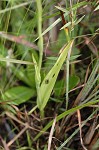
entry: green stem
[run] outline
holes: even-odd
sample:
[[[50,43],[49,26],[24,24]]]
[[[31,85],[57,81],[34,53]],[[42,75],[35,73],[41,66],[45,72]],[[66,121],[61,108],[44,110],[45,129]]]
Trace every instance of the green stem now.
[[[69,67],[69,63],[71,51],[71,47],[70,50],[69,49],[66,61],[66,111],[68,109],[68,105],[69,95],[68,96],[69,90],[69,69],[70,71]],[[66,28],[65,31],[65,33],[67,41],[68,43],[70,41],[70,37],[69,28]],[[67,1],[66,0],[66,5],[68,5]],[[71,0],[70,0],[70,4],[71,4]],[[72,8],[72,7],[71,6],[71,8]]]
[[[38,43],[39,51],[39,57],[38,70],[40,76],[41,67],[42,67],[43,52],[43,36],[41,35],[42,33],[42,0],[36,0],[37,6],[37,13],[38,27],[38,33],[39,39]],[[37,85],[37,93],[38,101],[41,102],[41,96],[40,89],[41,79],[38,80],[40,80],[39,83],[37,83],[36,87]],[[44,110],[40,112],[41,114],[41,119],[44,115]]]
[[[68,53],[66,61],[66,111],[68,108],[68,104],[69,94],[68,96],[69,90],[69,50]],[[65,30],[65,33],[67,41],[68,43],[70,40],[69,31],[67,27]]]
[[[69,90],[69,64],[71,52],[73,43],[72,44],[69,51],[68,52],[67,58],[66,61],[66,111],[68,109],[68,105],[69,95],[68,96]]]
[[[68,96],[69,88],[69,61],[67,57],[66,62],[66,111],[68,108],[68,104],[69,94]]]
[[[37,17],[38,21],[38,32],[39,40],[38,44],[39,50],[39,72],[41,69],[42,64],[43,50],[43,36],[41,35],[42,33],[42,5],[41,0],[36,0],[37,6],[37,11],[38,19]]]

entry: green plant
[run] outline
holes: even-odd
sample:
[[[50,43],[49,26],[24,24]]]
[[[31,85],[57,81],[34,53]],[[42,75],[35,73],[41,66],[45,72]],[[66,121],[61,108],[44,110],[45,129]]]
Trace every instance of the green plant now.
[[[97,21],[92,21],[95,17],[93,16],[99,9],[97,0],[93,1],[81,1],[75,0],[57,2],[56,0],[33,0],[25,1],[21,0],[20,1],[12,0],[8,0],[6,1],[0,1],[0,80],[0,103],[1,105],[0,110],[1,114],[0,123],[0,128],[3,120],[7,130],[7,134],[3,134],[5,144],[1,139],[3,146],[9,149],[9,147],[19,150],[28,149],[47,149],[47,144],[49,132],[49,129],[53,126],[54,116],[55,114],[56,122],[55,127],[53,130],[53,134],[54,138],[49,136],[49,139],[53,138],[52,144],[52,149],[79,149],[82,147],[72,147],[71,143],[76,144],[74,139],[78,139],[80,144],[80,138],[76,137],[80,130],[76,123],[78,118],[75,116],[75,112],[79,110],[81,111],[81,121],[82,127],[86,128],[86,123],[90,124],[89,119],[93,122],[97,118],[99,97],[99,54],[98,49],[99,49],[97,37],[99,29],[97,25]],[[12,132],[15,133],[15,137],[18,142],[13,143],[14,140],[9,138]],[[87,107],[88,112],[82,112]],[[23,134],[23,126],[26,128]],[[0,133],[2,140],[2,129]],[[95,128],[96,134],[98,130]],[[5,142],[11,140],[7,143]],[[96,141],[96,146],[98,145]]]

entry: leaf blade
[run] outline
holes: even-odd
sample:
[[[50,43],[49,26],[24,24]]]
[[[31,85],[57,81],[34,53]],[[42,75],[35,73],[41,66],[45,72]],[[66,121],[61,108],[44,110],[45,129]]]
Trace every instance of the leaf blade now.
[[[35,91],[33,91],[33,89],[25,87],[26,86],[16,86],[18,87],[14,87],[10,89],[9,88],[6,92],[5,90],[4,97],[4,99],[7,100],[14,101],[17,105],[18,103],[18,105],[27,101],[35,95]]]
[[[64,49],[60,55],[58,59],[55,64],[46,76],[43,81],[40,88],[41,98],[41,104],[37,98],[37,104],[39,109],[42,110],[43,110],[47,103],[52,91],[56,81],[57,77],[62,66],[64,62],[66,57],[69,50],[72,46],[73,45],[73,41],[70,41],[66,47]]]

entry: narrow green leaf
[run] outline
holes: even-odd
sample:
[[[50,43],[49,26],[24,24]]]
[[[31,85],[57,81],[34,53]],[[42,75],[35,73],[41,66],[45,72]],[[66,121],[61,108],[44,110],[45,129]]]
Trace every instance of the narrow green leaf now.
[[[75,21],[74,25],[76,25],[82,21],[85,16],[84,14],[81,18],[76,21]]]
[[[41,35],[42,36],[39,36],[39,37],[35,39],[35,41],[39,39],[39,38],[44,35],[48,32],[54,27],[61,21],[61,18],[58,18],[55,22],[50,25]]]
[[[82,2],[78,3],[72,6],[72,11],[73,10],[77,10],[76,9],[87,4],[89,3],[87,2]],[[69,11],[71,8],[68,8],[67,10],[61,7],[57,6],[55,6],[55,7],[63,12],[68,13],[69,13]]]
[[[0,61],[3,61],[9,63],[15,63],[20,64],[33,65],[33,63],[31,62],[19,60],[7,58],[4,58],[0,57]]]
[[[69,22],[65,24],[60,30],[61,30],[71,25],[71,22]]]
[[[35,58],[33,55],[32,53],[32,55],[33,61],[35,65],[34,64],[35,68],[35,83],[36,81],[35,85],[36,83],[37,94],[37,98],[40,104],[41,102],[41,93],[40,89],[41,77],[39,67]]]
[[[41,110],[43,110],[46,105],[48,101],[54,86],[58,75],[61,68],[66,58],[68,52],[71,47],[72,47],[73,41],[70,41],[68,44],[63,50],[58,59],[53,67],[46,76],[43,81],[39,90],[40,90],[41,96],[41,103],[38,99],[37,102],[38,108]]]
[[[70,57],[70,61],[72,61],[76,59],[82,55],[74,55]]]
[[[69,11],[61,7],[57,6],[55,6],[57,9],[68,14],[69,14]]]
[[[32,53],[33,63],[34,61],[35,73],[35,77],[36,85],[40,85],[41,79],[41,78],[38,66],[37,62],[34,56],[33,55]]]
[[[57,57],[47,57],[48,60],[53,60],[51,61],[55,60],[55,61],[59,58]]]

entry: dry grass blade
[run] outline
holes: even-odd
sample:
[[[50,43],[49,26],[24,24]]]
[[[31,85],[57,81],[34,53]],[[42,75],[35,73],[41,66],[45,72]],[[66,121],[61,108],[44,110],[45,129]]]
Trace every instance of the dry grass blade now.
[[[28,128],[36,131],[41,132],[41,130],[31,127],[28,123],[25,123],[18,119],[16,118],[18,117],[16,117],[12,114],[6,111],[6,113],[5,114],[10,118],[20,124],[24,126],[28,126]],[[47,133],[47,132],[46,131],[46,133]]]
[[[98,58],[99,57],[98,54],[98,49],[97,48],[91,39],[87,37],[84,37],[85,41],[85,43],[96,57]]]
[[[11,41],[21,44],[34,49],[37,50],[38,50],[38,47],[34,44],[33,44],[28,41],[24,40],[24,37],[20,36],[16,36],[7,34],[4,32],[0,32],[0,36]]]
[[[99,124],[98,124],[95,129],[95,130],[99,128]]]
[[[77,112],[78,120],[80,132],[80,138],[81,144],[84,150],[87,150],[83,143],[82,137],[82,133],[81,120],[80,110],[78,108]]]
[[[8,147],[6,143],[0,135],[0,139],[3,145],[5,150],[10,150]]]
[[[54,120],[54,121],[52,125],[52,126],[49,137],[48,144],[48,150],[51,150],[51,146],[52,138],[53,134],[56,121],[56,116]]]
[[[95,130],[96,124],[96,118],[93,123],[90,127],[88,131],[85,136],[84,141],[84,143],[88,145],[88,143],[89,145],[92,139],[96,129]]]
[[[7,146],[9,147],[22,135],[28,128],[28,123],[15,137],[9,142],[8,142]]]
[[[24,123],[18,119],[12,114],[8,112],[5,113],[5,114],[12,119],[18,123],[22,125],[26,126],[26,123]]]

